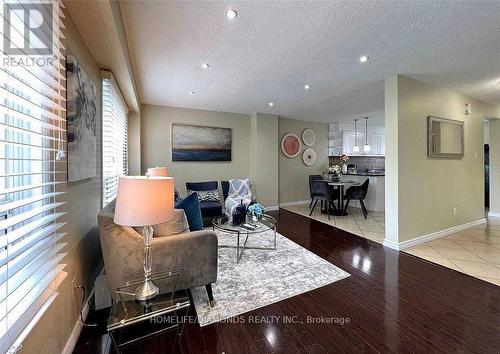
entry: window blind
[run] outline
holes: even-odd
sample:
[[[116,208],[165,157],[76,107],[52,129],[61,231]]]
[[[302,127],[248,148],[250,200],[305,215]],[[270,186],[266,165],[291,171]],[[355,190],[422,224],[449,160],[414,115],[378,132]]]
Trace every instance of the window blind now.
[[[128,109],[121,93],[112,73],[108,71],[101,71],[101,76],[103,79],[103,121],[102,126],[103,134],[103,192],[103,207],[116,198],[119,175],[128,175],[127,129],[128,121]]]
[[[66,95],[63,10],[62,2],[33,0],[29,1],[0,0],[0,15],[3,22],[0,28],[0,49],[1,53],[0,78],[0,352],[7,352],[12,345],[39,312],[51,302],[57,293],[57,288],[65,275],[64,266],[61,262],[65,254],[61,252],[66,244],[59,242],[65,234],[61,229],[65,223],[60,219],[65,213],[59,210],[65,203],[58,199],[64,192],[67,171],[66,162]],[[42,43],[50,43],[44,50]]]

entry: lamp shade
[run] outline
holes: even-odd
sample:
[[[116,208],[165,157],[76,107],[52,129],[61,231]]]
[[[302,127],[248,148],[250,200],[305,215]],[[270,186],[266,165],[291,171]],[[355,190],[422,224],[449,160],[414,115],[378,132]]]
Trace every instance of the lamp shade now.
[[[174,178],[168,177],[123,176],[119,178],[115,210],[114,222],[119,225],[136,226],[143,226],[159,224],[169,220],[173,217],[174,207]]]
[[[166,167],[155,167],[153,168],[148,168],[147,172],[147,176],[168,177],[168,171]]]

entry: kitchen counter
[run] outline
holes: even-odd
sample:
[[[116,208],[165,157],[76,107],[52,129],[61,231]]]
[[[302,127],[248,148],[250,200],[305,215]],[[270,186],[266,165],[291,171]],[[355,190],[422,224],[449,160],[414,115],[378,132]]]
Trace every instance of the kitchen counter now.
[[[355,174],[346,174],[346,178],[352,179],[360,184],[364,183],[367,179],[369,180],[368,191],[365,201],[364,200],[366,206],[369,211],[374,211],[381,212],[385,210],[385,177],[383,173],[370,172],[364,171],[366,172],[359,172]],[[355,201],[351,201],[353,206],[360,207],[359,202]]]
[[[358,172],[354,173],[347,173],[347,175],[360,176],[375,176],[373,177],[380,176],[385,176],[385,173],[378,172]]]

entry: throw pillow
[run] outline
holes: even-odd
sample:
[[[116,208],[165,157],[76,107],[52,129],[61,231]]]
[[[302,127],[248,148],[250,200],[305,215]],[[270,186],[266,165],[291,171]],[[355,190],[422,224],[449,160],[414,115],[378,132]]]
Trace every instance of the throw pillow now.
[[[220,202],[220,196],[218,190],[200,191],[194,191],[188,190],[188,195],[193,193],[197,193],[198,194],[198,198],[200,202]]]
[[[155,225],[152,225],[154,233],[152,237],[158,237],[174,235],[190,231],[189,230],[189,225],[185,213],[183,209],[174,209],[174,215],[173,219],[163,223]]]
[[[190,231],[195,231],[203,229],[203,225],[201,211],[198,196],[196,192],[190,194],[184,199],[178,203],[175,207],[177,209],[183,209],[187,218],[188,223]]]

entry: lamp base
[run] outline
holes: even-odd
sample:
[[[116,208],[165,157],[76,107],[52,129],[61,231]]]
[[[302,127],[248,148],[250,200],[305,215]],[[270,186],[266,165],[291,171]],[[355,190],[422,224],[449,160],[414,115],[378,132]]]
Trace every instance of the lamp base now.
[[[135,294],[135,299],[139,301],[143,301],[151,299],[158,295],[159,291],[159,289],[154,283],[152,280],[147,280],[143,283],[136,289]]]

